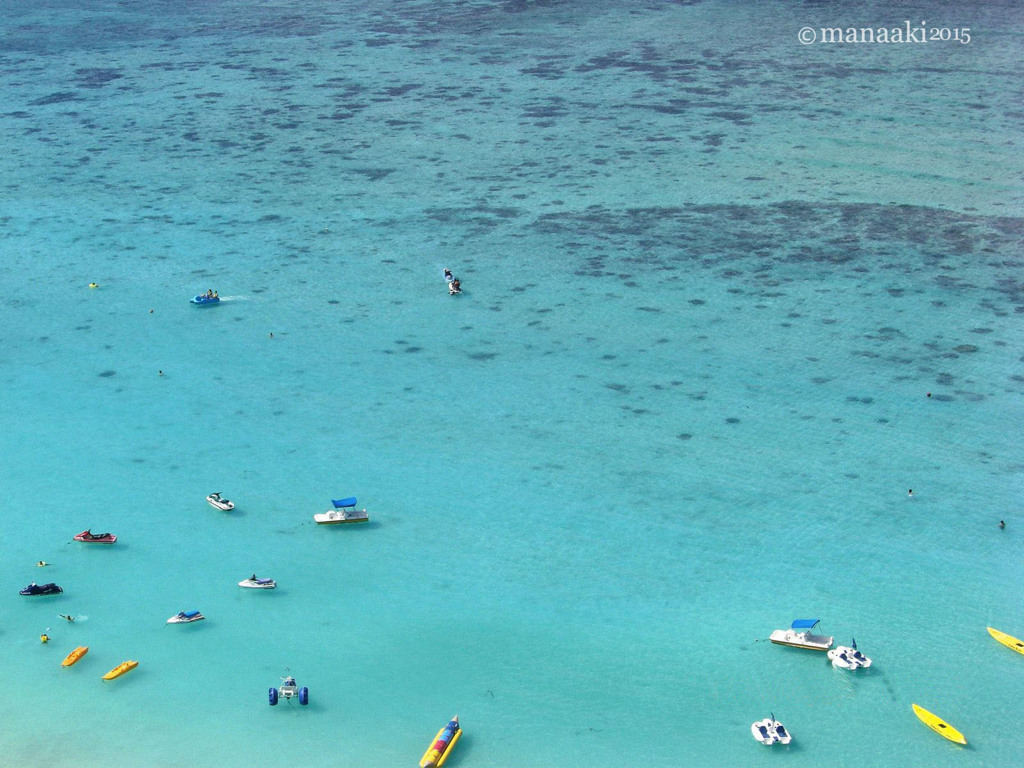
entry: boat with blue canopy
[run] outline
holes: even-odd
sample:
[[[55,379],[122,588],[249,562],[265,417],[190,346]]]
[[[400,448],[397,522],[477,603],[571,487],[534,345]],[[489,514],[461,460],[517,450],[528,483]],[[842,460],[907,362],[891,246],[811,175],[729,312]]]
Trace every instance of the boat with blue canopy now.
[[[365,522],[369,520],[367,509],[356,510],[357,497],[349,497],[341,499],[332,499],[333,508],[322,513],[314,515],[314,521],[318,524],[323,525]]]
[[[772,643],[811,650],[826,651],[832,646],[834,638],[829,636],[814,634],[814,630],[820,623],[820,619],[797,619],[792,622],[790,629],[779,629],[772,632],[769,639]]]

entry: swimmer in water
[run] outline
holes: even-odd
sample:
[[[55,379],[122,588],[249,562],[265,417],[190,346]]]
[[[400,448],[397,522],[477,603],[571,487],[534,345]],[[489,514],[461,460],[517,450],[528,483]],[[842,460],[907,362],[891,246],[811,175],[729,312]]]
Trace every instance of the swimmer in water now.
[[[70,623],[75,621],[75,619],[72,615],[59,614],[60,618],[64,619],[68,622]]]
[[[999,528],[1001,529],[1005,529],[1005,522],[1006,521],[1000,520],[999,524]]]
[[[36,563],[37,567],[44,567],[48,565],[49,564],[44,561],[40,560],[40,561]]]

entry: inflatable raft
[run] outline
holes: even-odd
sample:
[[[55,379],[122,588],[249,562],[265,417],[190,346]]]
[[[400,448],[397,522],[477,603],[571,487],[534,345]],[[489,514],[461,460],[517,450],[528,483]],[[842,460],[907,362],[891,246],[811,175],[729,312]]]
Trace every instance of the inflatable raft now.
[[[424,754],[420,762],[420,768],[440,768],[444,764],[462,733],[457,714],[438,732],[433,743]]]

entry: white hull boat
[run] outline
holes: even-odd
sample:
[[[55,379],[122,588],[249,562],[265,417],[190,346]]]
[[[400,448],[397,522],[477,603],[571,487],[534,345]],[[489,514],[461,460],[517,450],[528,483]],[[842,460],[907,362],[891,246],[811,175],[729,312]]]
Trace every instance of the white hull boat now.
[[[198,611],[183,611],[168,619],[166,623],[170,624],[185,623],[189,623],[202,620],[206,618]]]
[[[753,723],[751,727],[752,734],[755,739],[765,745],[771,746],[776,743],[789,744],[792,738],[783,725],[772,717]]]
[[[254,574],[253,576],[237,583],[239,586],[244,588],[259,589],[275,589],[277,585],[273,579],[260,579]]]
[[[871,666],[871,659],[863,655],[856,647],[837,646],[836,648],[828,651],[828,657],[831,661],[833,666],[837,668],[852,670],[860,668],[867,668]]]
[[[206,499],[211,506],[222,511],[228,511],[233,510],[235,506],[234,503],[229,500],[221,498],[220,492],[217,493],[213,493],[206,497]]]
[[[816,635],[812,631],[820,621],[816,619],[794,620],[790,629],[780,629],[772,632],[769,639],[772,643],[811,650],[826,651],[832,646],[834,638],[832,636]]]
[[[356,496],[339,500],[332,500],[333,509],[314,515],[314,521],[320,525],[328,525],[367,522],[369,518],[366,509],[359,510],[355,509],[356,501]]]

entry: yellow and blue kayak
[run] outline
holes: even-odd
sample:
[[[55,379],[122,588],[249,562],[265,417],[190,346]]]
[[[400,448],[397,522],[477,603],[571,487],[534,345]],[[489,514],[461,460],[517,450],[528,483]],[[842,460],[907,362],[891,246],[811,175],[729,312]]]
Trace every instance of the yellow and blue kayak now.
[[[125,674],[139,665],[139,661],[128,660],[118,665],[103,676],[102,680],[112,680]]]
[[[89,650],[88,646],[81,646],[83,647],[78,647],[68,654],[62,663],[62,666],[69,667],[78,662]]]
[[[936,715],[926,710],[914,703],[912,706],[914,712],[920,720],[933,730],[949,740],[962,745],[968,744],[962,733]]]
[[[448,758],[452,749],[461,736],[462,732],[457,714],[438,732],[432,744],[424,754],[420,762],[420,768],[440,768]]]
[[[992,637],[1000,643],[1013,650],[1024,655],[1024,642],[1017,638],[1004,633],[991,627],[987,627],[987,630]]]

